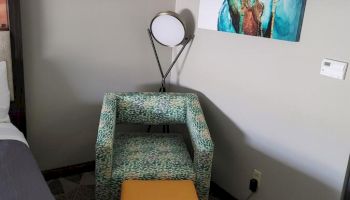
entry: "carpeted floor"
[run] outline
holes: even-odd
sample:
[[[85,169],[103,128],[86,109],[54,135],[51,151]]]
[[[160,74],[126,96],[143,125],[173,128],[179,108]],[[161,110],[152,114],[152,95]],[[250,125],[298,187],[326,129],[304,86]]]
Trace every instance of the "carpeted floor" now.
[[[95,192],[94,194],[95,186],[95,179],[94,172],[86,172],[86,173],[74,175],[75,176],[64,177],[56,179],[50,180],[48,182],[49,187],[51,191],[57,200],[94,200],[95,198]],[[210,196],[210,200],[219,200],[218,198]]]
[[[95,192],[94,194],[95,186],[95,179],[94,172],[86,172],[88,173],[79,174],[72,176],[61,178],[50,180],[48,182],[49,187],[51,191],[57,200],[94,200],[95,198]]]

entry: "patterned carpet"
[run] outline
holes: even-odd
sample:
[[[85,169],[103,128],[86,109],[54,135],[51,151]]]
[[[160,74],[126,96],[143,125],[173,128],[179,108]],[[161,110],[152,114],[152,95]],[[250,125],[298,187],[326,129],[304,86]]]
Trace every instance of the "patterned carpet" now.
[[[51,191],[57,200],[94,200],[95,198],[94,194],[95,186],[95,179],[94,172],[86,172],[88,173],[78,174],[73,176],[56,179],[50,180],[48,182],[49,187]]]
[[[94,200],[95,179],[94,172],[86,172],[86,173],[74,175],[72,176],[59,178],[57,179],[49,180],[48,183],[50,189],[53,194],[57,200]],[[209,200],[219,200],[218,198],[214,197],[211,196]]]

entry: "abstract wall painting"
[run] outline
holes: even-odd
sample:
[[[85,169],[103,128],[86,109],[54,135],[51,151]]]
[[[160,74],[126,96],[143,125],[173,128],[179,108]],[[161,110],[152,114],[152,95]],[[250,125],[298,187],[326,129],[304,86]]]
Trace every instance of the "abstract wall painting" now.
[[[299,41],[306,2],[306,0],[200,0],[199,20],[198,23],[199,28],[248,35],[296,42]]]
[[[7,30],[8,28],[8,19],[7,4],[7,0],[0,0],[0,31],[3,30]]]

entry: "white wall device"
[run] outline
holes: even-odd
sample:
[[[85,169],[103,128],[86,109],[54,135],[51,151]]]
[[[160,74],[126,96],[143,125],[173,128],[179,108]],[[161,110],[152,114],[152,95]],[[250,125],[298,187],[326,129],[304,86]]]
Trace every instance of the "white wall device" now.
[[[322,61],[321,68],[321,75],[323,75],[334,78],[342,80],[345,80],[348,63],[329,59],[325,59]]]

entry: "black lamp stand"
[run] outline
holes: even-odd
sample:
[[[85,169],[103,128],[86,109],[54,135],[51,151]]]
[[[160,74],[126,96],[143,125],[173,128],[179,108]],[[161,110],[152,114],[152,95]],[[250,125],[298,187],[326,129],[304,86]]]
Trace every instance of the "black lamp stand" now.
[[[189,42],[193,40],[194,36],[186,37],[183,42],[181,50],[180,50],[168,69],[164,74],[164,72],[161,65],[158,54],[157,50],[154,43],[154,39],[152,35],[152,33],[150,29],[148,29],[148,32],[149,36],[152,46],[157,62],[160,73],[162,78],[161,85],[159,92],[166,92],[166,79],[174,66],[185,48],[189,43]]]
[[[154,43],[154,39],[152,35],[152,33],[150,29],[148,29],[148,32],[149,36],[152,46],[157,62],[160,73],[162,78],[161,82],[161,86],[159,90],[160,93],[166,92],[166,79],[177,61],[185,48],[189,43],[189,42],[193,40],[194,36],[188,37],[185,38],[182,44],[182,47],[168,69],[164,74],[164,72],[161,65],[158,54],[157,50]],[[169,133],[170,131],[169,125],[163,125],[163,132],[165,133]],[[148,126],[147,132],[150,132],[151,130],[151,126],[152,125]]]

